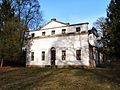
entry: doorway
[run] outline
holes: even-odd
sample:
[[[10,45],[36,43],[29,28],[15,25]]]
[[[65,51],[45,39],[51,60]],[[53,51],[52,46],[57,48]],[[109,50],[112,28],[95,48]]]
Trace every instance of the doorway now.
[[[55,47],[52,47],[51,50],[51,66],[55,66],[56,55],[56,51]]]

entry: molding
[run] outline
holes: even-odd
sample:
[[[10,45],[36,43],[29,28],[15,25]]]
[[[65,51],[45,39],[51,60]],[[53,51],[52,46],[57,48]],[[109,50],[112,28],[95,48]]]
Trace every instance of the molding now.
[[[74,26],[86,24],[90,24],[87,22],[84,23],[72,24],[68,26]]]
[[[56,22],[66,25],[66,26],[55,27],[51,28],[43,29],[42,28],[50,23],[51,21],[48,22],[48,23],[41,27],[36,30],[29,31],[31,32],[44,30],[54,29],[59,28],[69,27],[82,25],[86,24],[90,24],[87,22],[83,23],[73,24],[69,25],[68,23],[64,23],[57,21]]]
[[[60,37],[73,36],[78,35],[82,35],[87,34],[89,33],[84,31],[82,32],[76,32],[63,34],[50,35],[44,36],[40,36],[34,37],[31,39],[40,39],[47,38]]]
[[[54,29],[59,28],[70,27],[68,26],[63,26],[59,27],[56,27],[44,29],[39,29],[30,31],[28,32],[32,32],[44,30]]]

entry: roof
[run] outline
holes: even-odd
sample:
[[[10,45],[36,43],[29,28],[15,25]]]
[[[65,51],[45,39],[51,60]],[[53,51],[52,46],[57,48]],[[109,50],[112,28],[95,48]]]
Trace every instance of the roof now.
[[[90,23],[86,22],[84,23],[72,24],[69,26],[74,26],[79,25],[88,24]]]
[[[97,29],[94,27],[91,28],[93,29],[88,30],[89,34],[93,33],[95,36],[98,36]]]
[[[54,19],[50,19],[52,20],[50,21],[41,27],[40,28],[44,27],[53,21],[63,24],[65,24],[67,26],[70,24],[68,23],[64,23],[56,20],[56,18],[52,18]]]
[[[36,30],[31,30],[33,31],[37,31],[42,30],[42,28],[46,26],[52,22],[54,22],[52,21],[56,22],[60,24],[63,24],[64,26],[74,26],[86,24],[90,24],[88,22],[82,23],[72,24],[70,25],[70,23],[64,23],[60,21],[56,20],[56,18],[51,19],[48,23],[47,23],[44,25],[40,27]],[[56,28],[57,28],[57,27],[56,26]]]

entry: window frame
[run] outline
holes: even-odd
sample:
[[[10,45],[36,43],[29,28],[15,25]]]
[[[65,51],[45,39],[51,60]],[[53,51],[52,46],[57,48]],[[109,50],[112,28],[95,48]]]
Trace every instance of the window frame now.
[[[65,34],[66,33],[66,29],[62,29],[62,34]]]
[[[45,61],[45,51],[42,51],[41,58],[42,56],[41,60],[44,61]]]
[[[79,49],[80,50],[76,50],[76,60],[81,60],[81,50]]]
[[[31,33],[31,36],[32,38],[35,37],[35,33]]]
[[[80,32],[81,30],[81,28],[80,27],[76,27],[76,32]]]
[[[62,50],[62,60],[66,60],[66,50]]]
[[[45,36],[46,32],[44,32],[46,31],[42,32],[42,36]]]
[[[34,52],[31,52],[31,61],[34,61]]]
[[[55,35],[55,30],[52,30],[51,33],[51,35]]]

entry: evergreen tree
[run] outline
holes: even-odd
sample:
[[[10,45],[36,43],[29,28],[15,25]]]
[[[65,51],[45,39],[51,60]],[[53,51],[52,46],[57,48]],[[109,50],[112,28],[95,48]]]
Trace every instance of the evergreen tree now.
[[[108,7],[107,12],[107,20],[106,18],[107,24],[107,29],[106,29],[110,37],[110,41],[108,45],[108,51],[110,56],[115,59],[120,59],[120,0],[111,0],[111,1]]]
[[[3,61],[7,55],[7,46],[6,48],[7,44],[7,40],[8,38],[6,34],[6,29],[4,29],[6,24],[7,24],[8,21],[11,21],[11,17],[12,19],[14,17],[14,13],[12,9],[10,4],[11,4],[9,0],[3,0],[3,1],[0,5],[0,54],[1,66],[2,68]]]
[[[22,20],[21,22],[19,19],[19,17],[15,16],[14,11],[14,9],[12,9],[11,4],[12,3],[8,0],[3,0],[3,1],[0,7],[0,33],[1,37],[0,38],[0,52],[1,68],[3,64],[3,62],[7,62],[8,63],[9,61],[9,65],[12,61],[12,63],[17,62],[21,62],[19,61],[22,53],[22,45],[20,44],[23,44],[23,40],[21,40],[25,37],[24,36],[22,32],[26,30],[25,26]]]
[[[26,38],[25,36],[25,32],[29,29],[27,28],[34,28],[35,25],[39,24],[38,21],[40,22],[42,19],[40,9],[39,1],[37,0],[1,0],[0,3],[0,56],[1,68],[3,64],[3,60],[5,62],[7,62],[5,61],[14,63],[16,61],[18,63],[22,61],[22,62],[26,62],[21,60],[23,60],[23,52],[22,47],[24,46]],[[34,25],[32,24],[37,23]]]

